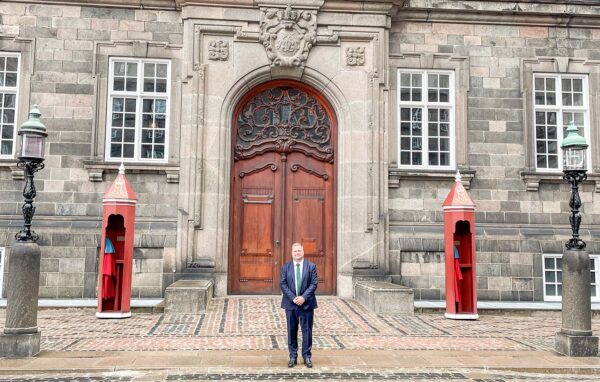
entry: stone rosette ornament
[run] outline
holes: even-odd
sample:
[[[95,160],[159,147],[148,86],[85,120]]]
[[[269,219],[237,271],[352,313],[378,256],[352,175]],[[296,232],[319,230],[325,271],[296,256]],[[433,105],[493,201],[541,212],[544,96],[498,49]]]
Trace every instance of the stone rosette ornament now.
[[[279,8],[261,8],[259,41],[263,44],[272,66],[289,67],[303,67],[308,57],[309,51],[316,42],[317,38],[317,14],[316,10],[305,10],[293,9],[289,4],[285,9]]]

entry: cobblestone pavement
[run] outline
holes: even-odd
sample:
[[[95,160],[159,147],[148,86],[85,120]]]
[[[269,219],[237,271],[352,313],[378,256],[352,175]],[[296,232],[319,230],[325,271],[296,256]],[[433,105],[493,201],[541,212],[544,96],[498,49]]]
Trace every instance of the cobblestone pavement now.
[[[578,359],[558,356],[552,352],[554,337],[561,324],[560,315],[555,312],[533,316],[511,315],[482,315],[478,321],[455,321],[445,319],[442,313],[420,314],[414,316],[374,315],[353,300],[334,297],[321,297],[315,319],[313,342],[315,368],[309,369],[301,365],[291,370],[286,368],[287,359],[285,318],[283,310],[279,308],[280,298],[275,296],[230,297],[213,299],[206,314],[200,315],[134,313],[130,319],[101,320],[96,318],[93,309],[52,309],[39,311],[38,321],[42,334],[42,353],[38,358],[17,360],[0,359],[0,381],[202,381],[225,380],[237,381],[314,380],[348,381],[361,380],[434,381],[473,381],[486,382],[519,381],[600,381],[600,358]],[[600,333],[600,317],[593,320],[593,332]],[[4,310],[0,314],[0,325],[4,325]]]
[[[1,382],[7,381],[66,382],[108,381],[112,382],[123,381],[244,381],[288,381],[295,380],[304,381],[311,380],[334,381],[423,381],[446,382],[515,382],[526,381],[549,382],[567,382],[571,381],[584,382],[598,382],[598,376],[589,376],[562,374],[543,374],[507,372],[497,373],[486,371],[455,370],[441,371],[433,370],[399,371],[389,371],[381,372],[377,371],[317,372],[301,372],[297,373],[287,372],[233,372],[191,373],[181,372],[177,373],[163,372],[115,372],[99,374],[90,374],[78,376],[68,375],[58,375],[49,377],[27,376],[0,377]]]
[[[134,313],[131,318],[120,320],[102,320],[95,318],[93,309],[60,309],[39,311],[38,321],[42,334],[42,351],[124,351],[175,350],[286,350],[286,328],[284,311],[279,308],[280,298],[275,296],[262,297],[231,297],[214,299],[205,315],[179,315]],[[556,314],[539,317],[528,317],[513,315],[492,316],[483,314],[478,321],[456,321],[444,319],[443,314],[420,314],[413,316],[387,315],[375,315],[353,300],[321,296],[315,316],[313,343],[315,349],[465,350],[473,351],[482,350],[509,351],[549,350],[553,348],[554,335],[560,327],[560,316]],[[595,319],[593,324],[595,333],[600,332],[600,319]],[[4,311],[0,317],[0,325],[4,320]]]

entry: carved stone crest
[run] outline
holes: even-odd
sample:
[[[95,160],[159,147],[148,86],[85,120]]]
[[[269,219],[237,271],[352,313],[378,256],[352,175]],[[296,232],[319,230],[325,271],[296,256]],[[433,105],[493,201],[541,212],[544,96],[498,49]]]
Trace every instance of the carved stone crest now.
[[[317,14],[315,10],[303,10],[293,9],[289,4],[285,9],[277,8],[261,8],[260,31],[259,40],[265,48],[268,57],[272,66],[293,67],[303,67],[308,57],[309,51],[316,41],[317,37],[316,26],[317,28]]]
[[[346,62],[348,66],[363,66],[365,63],[365,47],[347,47],[346,50]]]
[[[210,40],[208,47],[208,60],[225,61],[229,58],[229,42],[221,40],[218,41],[214,40]]]

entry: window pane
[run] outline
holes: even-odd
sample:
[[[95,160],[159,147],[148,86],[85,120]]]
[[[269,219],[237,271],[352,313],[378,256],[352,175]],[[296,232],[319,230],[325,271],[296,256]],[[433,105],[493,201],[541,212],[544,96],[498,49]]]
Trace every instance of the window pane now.
[[[15,87],[17,82],[17,73],[6,73],[5,86],[10,87]]]
[[[547,270],[556,269],[555,267],[554,258],[551,258],[549,257],[544,259],[544,268]]]
[[[437,151],[439,149],[438,146],[438,140],[434,138],[435,139],[430,139],[428,140],[429,144],[429,150]]]
[[[449,102],[449,90],[447,89],[440,89],[439,93],[440,95],[440,102]]]
[[[404,165],[410,165],[410,152],[401,152],[401,164]]]
[[[408,88],[401,88],[401,98],[400,96],[401,101],[410,101],[410,89]]]
[[[144,92],[154,92],[154,80],[150,79],[144,79]]]
[[[167,76],[167,64],[157,64],[156,67],[156,76],[160,78],[166,78]]]
[[[549,296],[556,296],[556,286],[553,284],[547,284],[546,287],[546,295]]]
[[[419,152],[415,153],[413,153],[413,159],[412,164],[415,165],[421,165],[422,163],[421,153]]]
[[[124,82],[124,78],[120,77],[115,77],[113,83],[113,89],[116,91],[123,91],[124,89],[125,84]]]
[[[570,92],[571,90],[571,80],[569,79],[562,79],[562,90],[565,91]]]
[[[154,77],[155,75],[155,65],[146,63],[145,65],[144,63],[144,76],[147,77]]]
[[[135,140],[135,130],[133,129],[125,129],[124,132],[124,137],[123,141],[133,143]]]
[[[546,78],[546,91],[554,91],[555,89],[555,79],[553,78]]]
[[[557,281],[560,283],[562,283],[562,272],[561,270],[557,270]]]
[[[406,73],[402,73],[401,76],[401,86],[404,87],[409,87],[411,83],[411,78],[410,74]]]
[[[539,141],[535,143],[537,144],[536,145],[537,153],[539,154],[543,154],[547,153],[546,146],[546,142],[544,141]]]
[[[435,166],[439,165],[438,156],[438,154],[436,153],[429,153],[429,165]]]
[[[439,75],[439,80],[440,88],[449,88],[449,75]]]
[[[127,78],[126,83],[126,91],[136,91],[137,89],[137,79],[133,78]]]
[[[420,87],[422,86],[421,75],[422,74],[412,74],[412,86],[415,87]]]
[[[544,83],[544,79],[539,77],[536,77],[534,83],[535,81],[535,89],[536,91],[541,90],[542,92],[545,88]]]
[[[114,75],[117,76],[124,76],[125,74],[125,63],[123,62],[115,62],[114,65]]]
[[[537,167],[540,168],[547,168],[547,163],[546,156],[542,155],[538,155],[537,158]]]
[[[430,89],[433,88],[437,88],[439,87],[438,80],[438,76],[434,74],[430,74],[429,76],[428,74],[428,86]]]
[[[548,158],[548,168],[552,168],[554,169],[558,168],[558,156],[554,155],[549,155]]]
[[[122,157],[122,145],[120,144],[112,144],[111,147],[111,151],[110,156],[113,158],[118,158]]]
[[[135,127],[135,114],[127,113],[126,112],[125,117],[124,126],[127,127]]]
[[[13,146],[13,142],[11,141],[2,141],[2,143],[0,145],[0,155],[10,155],[12,154]]]
[[[410,119],[411,111],[410,113],[410,108],[401,108],[401,114],[400,116],[402,121],[409,121]]]
[[[130,77],[137,77],[137,64],[135,63],[127,63],[127,76]]]
[[[156,92],[163,93],[167,93],[166,80],[163,79],[159,79],[157,80],[156,81]]]
[[[404,150],[410,150],[410,138],[403,138],[405,137],[401,138],[401,149]]]
[[[4,108],[15,108],[16,96],[15,94],[4,94],[4,103],[3,101]]]
[[[128,112],[135,112],[136,110],[136,99],[129,98],[125,100],[125,111]]]
[[[401,123],[401,134],[404,135],[409,135],[410,133],[410,123]]]
[[[556,280],[556,273],[553,271],[547,271],[545,272],[546,282],[555,282]]]
[[[443,152],[441,153],[440,154],[440,165],[445,166],[451,165],[450,164],[450,157],[449,153]]]
[[[574,93],[573,96],[573,100],[572,104],[575,106],[583,106],[583,94],[581,93]]]
[[[421,88],[413,88],[412,91],[412,100],[415,101],[421,101]]]
[[[431,102],[438,102],[438,94],[436,90],[432,90],[431,88],[428,92],[428,101]]]
[[[123,157],[128,158],[133,158],[134,156],[134,145],[130,144],[126,144],[128,145],[123,145]]]
[[[546,94],[546,104],[549,105],[556,105],[556,97],[555,92],[549,92],[547,93]]]
[[[582,92],[583,90],[583,80],[581,79],[573,79],[573,91],[578,92]]]

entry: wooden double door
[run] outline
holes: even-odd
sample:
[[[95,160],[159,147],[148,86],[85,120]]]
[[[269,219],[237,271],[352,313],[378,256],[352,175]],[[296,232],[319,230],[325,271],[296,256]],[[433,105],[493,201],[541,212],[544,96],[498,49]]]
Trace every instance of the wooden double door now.
[[[335,294],[335,168],[334,155],[335,121],[330,105],[311,88],[298,82],[286,81],[274,81],[259,87],[245,97],[236,110],[233,132],[234,156],[232,172],[231,215],[229,257],[229,292],[243,294],[279,294],[280,267],[291,258],[291,246],[296,242],[303,244],[306,259],[316,264],[319,277],[318,294]]]

